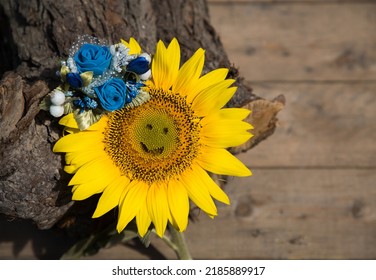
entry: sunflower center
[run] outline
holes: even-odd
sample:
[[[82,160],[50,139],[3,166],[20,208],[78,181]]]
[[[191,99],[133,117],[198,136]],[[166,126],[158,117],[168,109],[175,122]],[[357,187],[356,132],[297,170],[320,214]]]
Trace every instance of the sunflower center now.
[[[149,89],[150,99],[141,105],[133,108],[126,107],[121,110],[114,111],[109,116],[108,126],[105,132],[104,142],[105,144],[105,150],[124,175],[126,175],[133,179],[141,180],[150,184],[159,181],[165,181],[178,176],[188,168],[196,157],[200,146],[199,139],[200,125],[198,119],[194,117],[194,113],[191,108],[184,98],[177,94],[155,89]]]
[[[178,141],[177,132],[175,125],[172,118],[168,115],[161,112],[156,111],[156,112],[151,111],[146,116],[142,116],[136,120],[135,127],[135,136],[134,134],[136,140],[134,144],[140,145],[144,153],[148,153],[155,157],[162,157],[169,156],[171,152],[176,150],[176,145]]]

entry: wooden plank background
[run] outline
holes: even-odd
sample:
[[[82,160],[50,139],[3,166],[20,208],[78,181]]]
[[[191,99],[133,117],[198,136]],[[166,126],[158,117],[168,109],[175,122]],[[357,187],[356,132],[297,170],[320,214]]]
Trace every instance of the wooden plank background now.
[[[246,153],[238,155],[252,170],[254,174],[251,178],[230,178],[225,188],[232,202],[231,207],[219,205],[219,216],[212,220],[199,213],[196,221],[187,228],[186,239],[195,259],[376,259],[376,253],[376,31],[376,1],[351,0],[330,1],[318,0],[209,0],[209,7],[212,23],[218,32],[231,60],[257,95],[269,100],[282,93],[287,99],[286,106],[279,115],[279,126],[273,136]],[[37,232],[32,225],[22,225],[21,229],[15,224],[0,220],[0,227],[8,229],[0,240],[0,258],[37,258],[59,248],[48,246],[40,240],[44,237],[30,239],[24,232]],[[92,258],[101,259],[142,259],[151,257],[144,251],[135,250],[132,246],[117,246],[103,250]],[[156,237],[152,243],[168,258],[175,258],[174,254]]]

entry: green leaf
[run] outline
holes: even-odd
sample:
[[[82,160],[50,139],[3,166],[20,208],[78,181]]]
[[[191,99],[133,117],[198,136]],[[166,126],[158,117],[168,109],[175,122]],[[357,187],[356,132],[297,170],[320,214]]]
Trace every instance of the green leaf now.
[[[136,97],[128,104],[125,106],[131,108],[136,107],[144,103],[150,99],[150,97],[149,93],[143,90],[140,90]]]
[[[71,98],[67,98],[65,103],[64,106],[64,113],[65,115],[73,112],[74,110],[73,104],[72,103],[73,99]]]
[[[148,231],[145,235],[144,237],[140,237],[140,239],[143,245],[147,248],[150,246],[151,241],[150,236],[151,238],[151,232],[153,231],[148,230]]]
[[[51,105],[50,97],[48,94],[47,97],[46,95],[40,103],[39,106],[40,109],[45,111],[49,111],[49,109]]]
[[[76,120],[78,127],[80,130],[84,130],[86,129],[95,123],[101,118],[102,114],[102,112],[98,110],[86,110],[82,111],[79,109],[75,109],[73,112],[75,120]]]

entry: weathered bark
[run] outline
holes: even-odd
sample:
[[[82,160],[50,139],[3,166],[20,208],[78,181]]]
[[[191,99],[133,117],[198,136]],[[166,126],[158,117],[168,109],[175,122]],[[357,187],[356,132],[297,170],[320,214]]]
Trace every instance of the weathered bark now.
[[[0,213],[13,217],[32,220],[42,229],[50,228],[64,217],[64,224],[68,223],[67,216],[76,219],[80,212],[73,210],[70,191],[67,187],[69,176],[62,171],[63,156],[52,153],[51,148],[61,133],[61,128],[57,125],[57,121],[44,112],[39,111],[38,105],[42,97],[58,85],[59,79],[54,75],[59,65],[59,58],[67,56],[69,48],[79,35],[88,34],[106,40],[110,43],[117,42],[122,38],[135,37],[140,43],[144,50],[153,53],[158,39],[168,42],[174,37],[178,37],[182,50],[183,60],[200,47],[206,50],[205,72],[220,66],[230,68],[230,77],[237,79],[238,90],[230,105],[239,107],[244,106],[254,110],[259,119],[248,119],[257,129],[256,136],[239,150],[248,149],[266,137],[272,134],[275,128],[276,115],[283,105],[283,97],[273,102],[263,101],[252,93],[250,88],[246,87],[229,61],[218,36],[209,21],[208,10],[205,0],[170,0],[166,1],[150,0],[99,1],[0,0],[0,73],[3,77],[0,84]],[[85,211],[84,219],[91,217],[85,213],[91,211],[93,203],[89,200],[80,204]]]

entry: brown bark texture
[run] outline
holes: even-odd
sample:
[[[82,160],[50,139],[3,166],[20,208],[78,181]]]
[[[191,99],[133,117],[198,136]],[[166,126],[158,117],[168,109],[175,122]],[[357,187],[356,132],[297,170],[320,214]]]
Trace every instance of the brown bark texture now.
[[[205,72],[221,66],[230,68],[230,77],[237,80],[238,91],[229,106],[252,108],[253,113],[248,120],[255,126],[254,137],[247,143],[231,152],[236,153],[250,148],[273,133],[277,119],[277,112],[283,107],[284,99],[281,95],[271,102],[253,95],[251,89],[245,86],[238,72],[229,61],[219,38],[210,22],[207,4],[204,0],[129,0],[63,1],[41,0],[0,0],[0,74],[2,78],[0,82],[0,212],[10,218],[30,219],[41,229],[47,229],[58,223],[66,225],[82,216],[84,220],[90,220],[90,213],[96,198],[75,205],[71,200],[71,192],[67,184],[69,177],[62,169],[64,162],[62,155],[52,153],[52,146],[62,133],[56,120],[47,113],[39,110],[40,100],[58,85],[59,80],[55,74],[58,69],[60,58],[66,58],[71,45],[79,35],[87,34],[106,40],[110,43],[118,42],[121,38],[127,40],[131,37],[137,38],[144,51],[154,53],[156,42],[160,39],[167,43],[174,37],[178,39],[181,46],[183,61],[201,46],[206,50]]]

